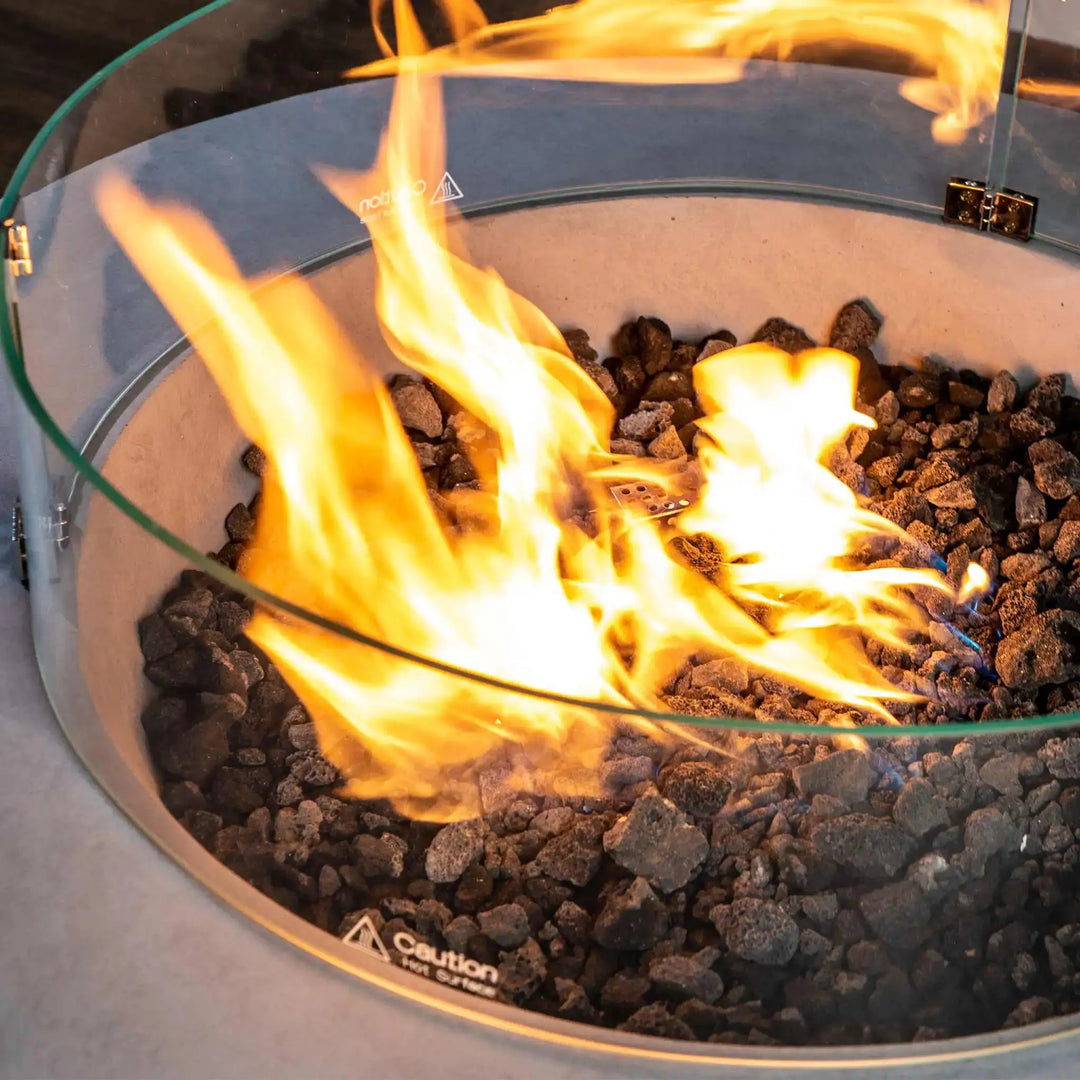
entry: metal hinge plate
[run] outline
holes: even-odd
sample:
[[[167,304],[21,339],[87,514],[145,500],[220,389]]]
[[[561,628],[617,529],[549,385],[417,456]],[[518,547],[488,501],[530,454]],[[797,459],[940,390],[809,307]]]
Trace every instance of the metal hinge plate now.
[[[20,581],[24,588],[29,588],[28,560],[20,501],[17,497],[12,508],[11,523],[11,541],[15,547]]]
[[[33,273],[33,264],[27,226],[15,224],[9,220],[5,224],[7,234],[6,247],[6,257],[14,277],[29,276]]]
[[[69,517],[67,504],[58,500],[51,504],[49,515],[43,517],[40,523],[40,536],[60,550],[66,549],[70,539]],[[17,497],[13,506],[11,518],[11,540],[15,547],[20,579],[24,587],[29,587],[28,557],[27,552],[26,523],[20,501]]]
[[[985,183],[960,177],[951,177],[947,184],[943,208],[943,218],[946,222],[993,233],[1017,240],[1026,241],[1032,238],[1038,203],[1037,198],[1011,189],[989,192]]]
[[[654,480],[632,479],[609,488],[612,499],[620,508],[629,521],[673,517],[690,508],[696,501],[702,488],[702,478],[696,463],[686,461],[660,484]]]

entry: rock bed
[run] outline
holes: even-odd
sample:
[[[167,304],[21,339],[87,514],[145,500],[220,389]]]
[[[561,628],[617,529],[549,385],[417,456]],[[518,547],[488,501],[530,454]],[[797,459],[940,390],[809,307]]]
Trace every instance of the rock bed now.
[[[948,720],[982,720],[1076,710],[1080,695],[1080,401],[1066,395],[1063,377],[1047,376],[1024,394],[1008,372],[988,378],[924,361],[917,370],[879,365],[870,350],[881,323],[869,305],[856,301],[839,312],[827,341],[860,358],[858,406],[878,420],[876,431],[855,431],[832,461],[833,470],[911,537],[892,556],[900,562],[940,565],[955,581],[974,560],[1000,585],[978,608],[935,608],[930,640],[909,654],[871,645],[870,656],[891,680],[926,700],[894,707],[904,723],[925,725],[863,751],[814,734],[814,723],[860,723],[863,717],[751,673],[733,659],[687,664],[666,691],[667,705],[685,713],[747,717],[747,734],[704,731],[705,743],[662,744],[629,729],[616,731],[601,775],[604,797],[576,801],[503,790],[495,777],[477,777],[486,802],[484,818],[442,826],[405,819],[386,805],[335,798],[336,769],[319,754],[314,727],[272,663],[243,634],[252,603],[192,570],[138,626],[148,679],[159,691],[141,717],[167,807],[219,860],[275,900],[332,934],[345,935],[365,914],[388,947],[399,932],[497,969],[499,998],[553,1015],[639,1033],[728,1043],[809,1045],[921,1041],[1010,1027],[1076,1010],[1080,991],[1080,736],[1070,733],[935,739],[932,725]],[[615,451],[674,459],[692,452],[697,410],[689,372],[698,359],[735,344],[726,330],[693,343],[675,341],[662,321],[642,318],[623,327],[603,363],[580,331],[566,333],[575,357],[616,405]],[[437,504],[440,491],[475,482],[462,447],[469,427],[445,393],[400,376],[391,390]],[[226,518],[228,541],[216,557],[235,567],[253,533],[252,508],[238,504]],[[753,337],[793,351],[813,344],[801,329],[772,318]],[[705,541],[684,541],[681,554],[706,575],[717,555]],[[752,734],[754,720],[804,720],[805,735]],[[262,455],[251,447],[244,463],[258,475]]]

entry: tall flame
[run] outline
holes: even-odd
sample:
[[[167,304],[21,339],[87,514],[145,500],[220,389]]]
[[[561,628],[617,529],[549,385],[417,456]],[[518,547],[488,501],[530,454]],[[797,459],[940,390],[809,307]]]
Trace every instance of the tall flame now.
[[[663,707],[660,695],[689,657],[733,656],[815,694],[888,717],[884,702],[908,697],[883,679],[863,653],[864,637],[902,645],[927,622],[910,591],[917,586],[954,594],[935,571],[869,563],[859,557],[871,538],[900,539],[901,531],[865,509],[824,463],[853,425],[873,426],[853,405],[857,361],[835,350],[815,349],[793,357],[763,344],[731,349],[696,364],[703,485],[698,503],[671,526],[628,522],[610,496],[610,485],[632,477],[670,480],[671,464],[621,458],[609,452],[614,410],[547,318],[497,276],[450,249],[441,208],[410,198],[368,221],[377,268],[376,305],[385,340],[403,364],[445,390],[460,406],[450,421],[479,478],[479,489],[432,497],[387,389],[301,278],[285,278],[270,294],[254,292],[208,224],[187,208],[147,203],[126,181],[113,175],[99,189],[99,207],[111,230],[199,350],[246,433],[263,448],[269,462],[255,537],[243,570],[255,584],[358,635],[335,634],[314,623],[260,611],[247,629],[296,689],[317,726],[322,750],[342,771],[351,795],[388,798],[411,815],[448,819],[477,811],[476,765],[494,760],[550,791],[590,791],[617,717],[659,734],[663,731],[634,710]],[[438,175],[443,163],[440,81],[422,73],[424,41],[405,2],[397,5],[400,71],[387,130],[372,170],[360,176],[321,169],[326,184],[353,209],[368,192],[401,189],[419,175]],[[673,534],[710,537],[724,562],[710,579],[684,565],[668,541]]]
[[[508,75],[595,81],[670,83],[729,81],[741,78],[744,60],[762,56],[788,59],[800,46],[815,45],[885,49],[900,55],[928,74],[904,80],[899,91],[907,100],[935,114],[931,130],[936,141],[954,145],[994,109],[1000,85],[1009,0],[581,0],[534,17],[489,25],[474,0],[437,0],[454,38],[450,44],[430,50],[417,27],[406,45],[401,44],[401,0],[394,3],[401,55],[427,72]],[[382,31],[378,33],[386,59],[353,69],[349,75],[364,77],[396,73],[401,67]],[[385,0],[372,0],[373,23],[378,27]]]

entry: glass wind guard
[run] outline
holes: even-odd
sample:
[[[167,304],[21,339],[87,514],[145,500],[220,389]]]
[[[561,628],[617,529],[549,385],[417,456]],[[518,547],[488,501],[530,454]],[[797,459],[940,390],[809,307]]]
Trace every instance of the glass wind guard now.
[[[1073,0],[1030,0],[1027,16],[1027,35],[1021,55],[1015,113],[1003,186],[1037,198],[1036,236],[1073,249],[1080,249],[1080,6]]]

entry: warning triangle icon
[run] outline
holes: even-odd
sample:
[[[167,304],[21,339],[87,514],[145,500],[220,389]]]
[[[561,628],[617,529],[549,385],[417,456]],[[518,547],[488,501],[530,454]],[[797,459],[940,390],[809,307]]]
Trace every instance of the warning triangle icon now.
[[[365,913],[341,940],[376,958],[390,963],[390,956],[373,923],[370,915]]]
[[[430,200],[430,205],[436,205],[463,198],[463,192],[449,172],[445,171]]]

